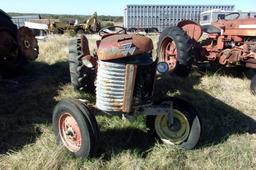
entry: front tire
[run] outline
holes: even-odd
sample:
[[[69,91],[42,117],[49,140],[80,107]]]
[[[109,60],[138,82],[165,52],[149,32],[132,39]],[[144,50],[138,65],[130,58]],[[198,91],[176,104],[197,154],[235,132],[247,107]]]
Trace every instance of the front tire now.
[[[57,138],[57,142],[64,145],[68,150],[78,157],[86,158],[91,156],[95,153],[96,143],[98,139],[99,135],[99,131],[97,123],[95,118],[83,104],[77,100],[63,100],[57,104],[54,110],[53,115],[53,129],[55,134]]]
[[[201,132],[201,125],[199,117],[197,113],[193,107],[186,102],[180,99],[174,98],[168,98],[170,99],[163,100],[160,104],[169,105],[171,100],[173,103],[174,119],[174,123],[171,128],[170,126],[169,128],[167,116],[165,115],[147,116],[146,123],[146,124],[149,129],[149,133],[155,136],[160,139],[163,143],[168,144],[176,145],[182,148],[187,149],[191,149],[195,147],[198,143],[200,138]]]
[[[254,96],[255,94],[256,96],[256,75],[254,75],[251,81],[251,86],[250,84],[251,92]]]
[[[161,34],[157,45],[157,58],[158,56],[160,62],[164,62],[168,63],[169,67],[169,71],[170,73],[174,73],[180,76],[187,76],[189,73],[191,69],[192,65],[192,60],[191,49],[192,47],[190,39],[188,36],[181,28],[174,26],[175,27],[170,27],[165,29]]]

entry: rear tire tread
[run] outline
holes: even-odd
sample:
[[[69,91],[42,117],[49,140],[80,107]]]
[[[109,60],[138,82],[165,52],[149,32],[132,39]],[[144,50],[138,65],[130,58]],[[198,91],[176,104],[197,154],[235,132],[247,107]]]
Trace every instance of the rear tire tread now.
[[[191,40],[187,34],[180,28],[176,26],[172,27],[170,27],[165,29],[160,35],[157,47],[157,56],[160,57],[161,49],[162,42],[167,38],[169,37],[170,38],[175,42],[177,50],[177,62],[176,67],[173,72],[174,73],[181,76],[187,76],[189,73],[191,69],[192,65],[192,56],[190,53],[192,47],[191,42]]]
[[[72,39],[69,44],[69,64],[71,80],[71,83],[75,90],[82,91],[86,92],[93,93],[95,89],[94,81],[96,76],[96,73],[94,68],[89,68],[83,65],[82,61],[82,57],[84,56],[83,52],[80,50],[82,49],[81,44],[81,38],[77,38],[79,37]],[[88,76],[83,76],[86,74]]]

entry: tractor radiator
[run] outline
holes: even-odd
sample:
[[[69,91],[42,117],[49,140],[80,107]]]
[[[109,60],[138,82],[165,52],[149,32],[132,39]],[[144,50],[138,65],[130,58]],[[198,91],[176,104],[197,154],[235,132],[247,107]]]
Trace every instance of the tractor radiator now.
[[[98,69],[96,83],[96,104],[97,108],[103,111],[111,113],[112,112],[123,112],[130,113],[133,100],[133,95],[136,73],[136,65],[109,62],[99,61],[98,64]]]

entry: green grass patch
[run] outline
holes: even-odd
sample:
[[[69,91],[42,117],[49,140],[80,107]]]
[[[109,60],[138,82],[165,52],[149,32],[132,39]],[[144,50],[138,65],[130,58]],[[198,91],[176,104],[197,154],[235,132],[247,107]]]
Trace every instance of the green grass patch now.
[[[155,99],[168,95],[173,95],[184,99],[192,103],[200,115],[203,125],[203,134],[198,148],[188,151],[159,143],[147,134],[143,116],[129,122],[118,117],[96,116],[100,128],[101,134],[96,156],[87,160],[78,159],[74,157],[62,147],[56,145],[51,124],[52,111],[56,103],[64,98],[85,98],[94,103],[95,97],[88,94],[75,92],[70,84],[69,70],[67,61],[69,36],[63,36],[51,36],[46,42],[40,42],[40,55],[37,61],[27,65],[22,75],[12,80],[0,80],[0,87],[0,169],[123,169],[239,169],[256,169],[256,125],[252,117],[256,117],[256,97],[250,94],[249,89],[250,80],[243,76],[237,77],[221,72],[213,72],[203,75],[193,74],[186,78],[172,77],[159,77],[156,84]],[[100,38],[96,35],[89,35],[90,49],[96,48],[95,41]],[[158,37],[154,35],[153,39],[155,45]]]

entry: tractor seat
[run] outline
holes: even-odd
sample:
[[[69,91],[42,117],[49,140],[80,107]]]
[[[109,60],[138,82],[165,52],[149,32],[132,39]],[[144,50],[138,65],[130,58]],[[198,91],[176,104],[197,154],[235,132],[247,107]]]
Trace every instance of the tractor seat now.
[[[110,60],[125,58],[131,56],[137,56],[141,54],[148,53],[148,54],[152,52],[153,47],[153,43],[151,39],[147,37],[139,35],[131,34],[115,34],[110,36],[109,36],[102,39],[99,45],[97,53],[99,60],[107,61]]]
[[[221,29],[216,27],[212,25],[206,25],[202,26],[203,31],[210,34],[221,34]]]

